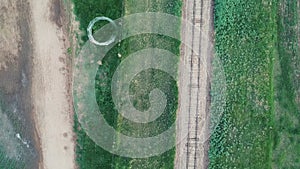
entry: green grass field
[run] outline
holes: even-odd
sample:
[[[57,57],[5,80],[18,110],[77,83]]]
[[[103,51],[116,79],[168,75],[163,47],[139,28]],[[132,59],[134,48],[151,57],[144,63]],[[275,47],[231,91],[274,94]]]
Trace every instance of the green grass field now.
[[[223,67],[225,72],[226,82],[226,105],[220,122],[211,137],[209,155],[210,162],[209,167],[218,169],[223,168],[255,168],[259,169],[270,168],[272,164],[272,153],[274,118],[273,63],[277,51],[276,47],[277,39],[277,26],[276,22],[277,16],[277,0],[255,0],[251,1],[241,0],[216,0],[215,3],[215,44],[216,56],[220,58]]]
[[[300,9],[297,5],[297,0],[281,0],[280,3],[278,13],[278,52],[279,54],[275,61],[275,106],[275,129],[273,163],[273,168],[300,168],[300,116],[300,102],[299,98],[300,94],[300,81],[299,77],[300,63],[299,37],[300,33],[299,24],[299,13]]]
[[[107,122],[117,130],[123,133],[139,137],[142,137],[155,135],[168,128],[174,122],[177,108],[177,81],[165,73],[154,69],[146,69],[131,80],[135,82],[130,84],[130,93],[133,95],[132,102],[135,107],[140,110],[145,110],[149,107],[148,96],[149,92],[154,88],[159,88],[166,93],[168,99],[167,106],[163,115],[152,123],[145,125],[131,122],[122,117],[115,108],[111,95],[111,83],[112,77],[116,69],[123,60],[130,54],[136,51],[150,47],[154,47],[168,50],[179,56],[179,50],[180,42],[171,38],[159,35],[145,34],[131,37],[122,41],[120,46],[116,46],[109,51],[98,70],[96,81],[96,93],[98,105],[101,112],[104,116]],[[173,168],[175,151],[175,148],[172,149],[159,156],[135,159],[122,157],[111,154],[95,144],[80,127],[80,125],[76,119],[74,128],[77,135],[77,146],[76,150],[77,156],[77,160],[79,167],[83,169],[104,168],[147,168],[151,169],[158,168],[169,169]],[[129,0],[119,1],[114,0],[104,1],[84,1],[74,0],[75,6],[75,13],[81,24],[80,29],[85,31],[90,20],[97,16],[106,16],[115,19],[125,15],[141,12],[151,11],[152,12],[165,12],[179,16],[180,15],[181,5],[180,1],[163,0],[159,1],[154,0],[150,0],[146,3]],[[87,38],[85,34],[82,38],[85,42]],[[118,58],[118,53],[122,54],[122,58]],[[179,31],[180,25],[177,26]]]
[[[300,155],[300,125],[300,109],[299,90],[300,86],[299,73],[300,66],[299,47],[299,13],[300,9],[297,0],[273,0],[263,1],[259,0],[251,1],[216,0],[215,9],[216,52],[222,63],[226,74],[227,94],[225,112],[215,133],[213,133],[211,140],[211,146],[209,152],[210,164],[210,168],[300,168],[300,162],[299,157]],[[213,85],[218,86],[219,81],[213,81]],[[217,64],[214,69],[218,69]],[[213,90],[212,94],[217,94]]]

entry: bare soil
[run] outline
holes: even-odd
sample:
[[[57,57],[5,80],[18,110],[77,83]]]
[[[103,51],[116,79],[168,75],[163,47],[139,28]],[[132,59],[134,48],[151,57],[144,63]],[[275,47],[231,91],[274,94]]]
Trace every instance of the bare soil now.
[[[10,120],[14,122],[14,126],[16,133],[20,133],[23,139],[29,142],[30,148],[25,149],[24,153],[21,158],[26,162],[26,168],[31,169],[39,168],[44,169],[72,169],[76,168],[75,161],[75,149],[73,129],[73,115],[71,91],[71,76],[70,57],[67,53],[67,49],[70,45],[67,29],[69,23],[67,13],[61,0],[46,0],[42,1],[38,0],[2,0],[0,4],[0,77],[0,95],[1,107],[7,115]]]
[[[32,12],[33,38],[34,49],[33,58],[32,94],[34,107],[34,116],[41,144],[41,152],[43,159],[40,163],[40,168],[47,169],[72,169],[76,168],[75,161],[75,148],[73,128],[73,115],[71,85],[71,67],[69,63],[70,57],[67,53],[67,49],[70,47],[69,36],[67,30],[69,23],[67,19],[65,9],[61,0],[46,0],[42,1],[38,0],[30,0]]]
[[[0,100],[2,104],[2,110],[7,116],[10,121],[12,121],[15,133],[19,133],[25,141],[29,142],[29,149],[24,145],[24,150],[21,155],[21,159],[26,162],[26,168],[32,169],[33,168],[37,168],[39,159],[38,149],[39,147],[39,141],[36,136],[35,127],[32,116],[31,89],[31,80],[30,82],[32,62],[31,58],[33,50],[32,43],[32,38],[30,30],[30,12],[30,8],[27,0],[13,1],[15,0],[2,0],[0,4],[0,72]]]

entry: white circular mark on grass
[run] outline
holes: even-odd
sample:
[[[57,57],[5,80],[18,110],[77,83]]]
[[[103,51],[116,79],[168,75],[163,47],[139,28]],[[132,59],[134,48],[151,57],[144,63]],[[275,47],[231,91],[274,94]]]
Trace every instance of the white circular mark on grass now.
[[[93,35],[92,29],[96,22],[101,21],[108,21],[115,29],[116,30],[117,30],[117,26],[114,21],[107,17],[101,16],[103,17],[97,17],[92,20],[89,24],[87,29],[88,35],[89,40],[93,43],[100,46],[105,46],[109,45],[115,41],[116,37],[117,36],[113,34],[110,39],[104,42],[100,42],[95,39]]]

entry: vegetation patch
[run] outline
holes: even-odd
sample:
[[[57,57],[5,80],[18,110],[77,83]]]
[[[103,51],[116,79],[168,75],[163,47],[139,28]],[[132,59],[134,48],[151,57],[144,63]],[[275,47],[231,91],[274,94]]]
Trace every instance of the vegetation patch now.
[[[222,65],[225,73],[226,82],[226,94],[225,92],[226,104],[222,117],[211,137],[210,144],[209,157],[210,161],[209,168],[271,168],[272,162],[273,128],[274,130],[274,102],[273,79],[273,64],[276,53],[277,33],[277,0],[255,0],[251,1],[241,0],[215,0],[215,43],[216,57],[219,57],[221,64],[213,66],[219,66]],[[211,91],[213,98],[223,93],[216,93],[215,89]],[[212,105],[216,104],[212,101]],[[220,110],[216,108],[213,110]],[[216,67],[214,69],[220,69]]]
[[[299,98],[300,94],[300,77],[299,79],[300,71],[300,63],[299,38],[300,32],[299,25],[299,14],[300,8],[297,0],[281,0],[278,11],[278,56],[275,60],[275,118],[275,123],[273,165],[274,168],[300,168],[300,126],[300,102]]]

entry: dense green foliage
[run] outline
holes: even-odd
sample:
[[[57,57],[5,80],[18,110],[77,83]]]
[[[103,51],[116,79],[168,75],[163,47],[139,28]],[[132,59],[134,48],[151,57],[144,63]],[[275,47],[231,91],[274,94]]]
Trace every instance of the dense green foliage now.
[[[273,164],[274,168],[300,168],[300,112],[300,98],[299,100],[300,92],[300,81],[299,77],[300,63],[299,36],[300,35],[299,22],[299,5],[297,8],[297,0],[281,0],[278,12],[278,52],[279,54],[275,61],[275,99],[276,107],[275,112],[276,116],[274,144]]]
[[[120,116],[114,106],[111,96],[111,79],[116,69],[122,60],[132,53],[139,50],[150,47],[160,48],[168,50],[179,56],[179,48],[180,42],[171,38],[159,35],[144,34],[123,40],[120,44],[111,49],[102,61],[102,65],[99,66],[98,73],[96,77],[96,94],[99,107],[107,122],[117,130],[123,133],[141,137],[155,135],[169,127],[174,122],[177,108],[177,94],[178,94],[176,81],[163,72],[153,69],[147,69],[136,76],[133,81],[138,83],[130,83],[130,93],[133,95],[132,102],[137,109],[144,110],[149,107],[148,96],[150,90],[157,87],[164,91],[168,98],[167,107],[162,117],[153,122],[152,124],[144,125],[133,123]],[[77,160],[79,167],[83,169],[105,168],[160,168],[169,169],[173,168],[175,152],[175,148],[159,156],[141,159],[134,159],[121,157],[111,154],[95,144],[86,134],[81,128],[76,116],[74,127],[77,135],[77,146],[76,150],[77,156]],[[90,1],[74,0],[75,6],[75,14],[80,22],[82,31],[86,30],[87,26],[92,19],[97,16],[106,16],[115,19],[120,17],[125,14],[127,15],[133,13],[150,11],[153,12],[165,12],[179,16],[180,15],[181,5],[180,1],[166,0],[161,1],[153,0],[148,1],[148,4],[140,1],[125,0],[121,1],[112,0],[104,1],[88,0]],[[84,35],[82,40],[86,41],[87,37]],[[118,53],[122,55],[120,59]]]
[[[220,122],[213,133],[210,142],[209,156],[210,162],[209,168],[222,168],[271,168],[271,157],[272,151],[274,118],[273,91],[273,62],[276,51],[277,29],[276,22],[277,0],[255,0],[251,1],[243,0],[215,0],[215,27],[216,37],[215,41],[216,57],[220,58],[221,64],[217,66],[223,66],[226,80],[226,103],[222,117]],[[212,92],[212,97],[215,97],[221,93]]]

